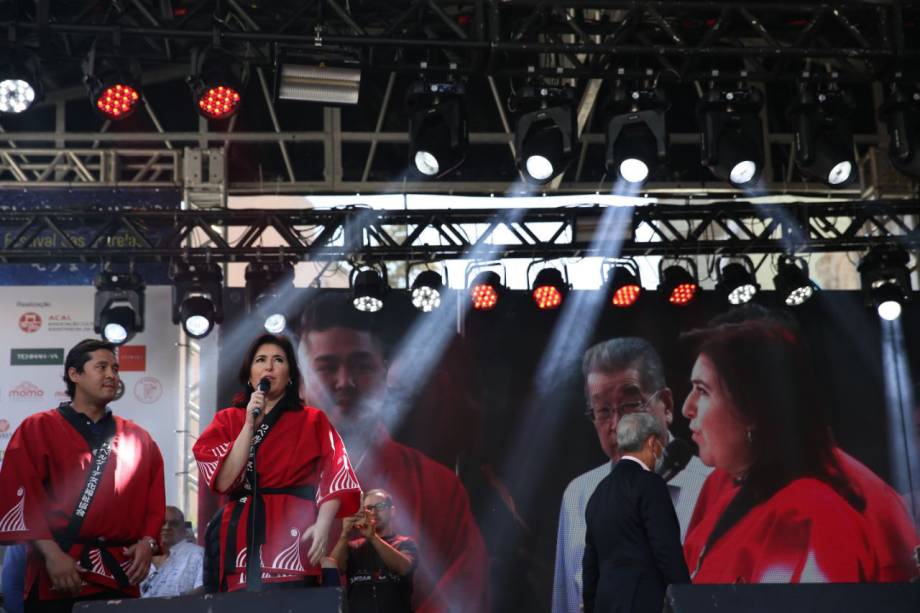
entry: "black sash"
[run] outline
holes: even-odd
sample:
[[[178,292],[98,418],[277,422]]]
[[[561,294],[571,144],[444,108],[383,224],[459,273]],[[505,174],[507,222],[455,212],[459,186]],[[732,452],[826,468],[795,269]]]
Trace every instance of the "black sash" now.
[[[762,496],[756,495],[752,488],[746,484],[742,484],[739,490],[726,507],[717,521],[698,555],[695,569],[691,573],[691,581],[700,570],[705,557],[717,541],[750,512],[756,506],[765,500]]]
[[[262,575],[260,550],[266,539],[266,517],[264,507],[264,495],[286,494],[309,500],[315,499],[315,487],[311,485],[304,485],[279,488],[259,488],[256,455],[259,447],[281,417],[285,409],[278,405],[266,415],[251,441],[244,485],[251,494],[238,495],[231,513],[228,529],[224,561],[225,574],[236,568],[236,536],[239,520],[248,498],[251,497],[246,539],[247,545],[246,582],[248,591],[260,591],[262,587]]]
[[[315,500],[316,488],[312,485],[302,485],[282,488],[264,488],[259,490],[260,506],[257,508],[261,510],[257,519],[255,528],[256,538],[260,544],[264,544],[266,536],[265,531],[265,517],[262,496],[284,494],[311,501]],[[236,537],[239,520],[247,500],[246,495],[235,500],[228,525],[227,540],[227,545],[225,549],[224,562],[225,574],[236,568]],[[249,557],[247,554],[247,589],[251,586],[250,575],[252,571],[249,562]],[[247,543],[253,540],[252,530],[247,530]],[[258,571],[259,581],[261,585],[261,567]]]
[[[102,476],[112,452],[113,443],[116,433],[116,423],[109,413],[100,420],[103,429],[101,437],[97,438],[85,423],[85,418],[78,414],[69,403],[63,403],[57,408],[60,413],[86,441],[92,453],[93,457],[80,497],[65,529],[53,533],[55,540],[65,552],[69,552],[72,546],[76,544],[83,545],[80,555],[80,564],[88,570],[93,566],[89,558],[91,549],[98,548],[104,565],[112,575],[120,587],[127,588],[130,584],[127,575],[107,548],[123,544],[109,542],[102,538],[88,538],[79,536],[83,523],[100,485]]]

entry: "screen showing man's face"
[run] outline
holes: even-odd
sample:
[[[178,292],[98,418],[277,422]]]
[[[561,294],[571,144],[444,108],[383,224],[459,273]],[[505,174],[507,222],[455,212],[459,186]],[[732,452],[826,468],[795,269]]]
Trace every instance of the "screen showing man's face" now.
[[[386,386],[386,364],[380,349],[369,333],[342,327],[334,327],[326,330],[309,332],[302,340],[302,346],[308,367],[304,393],[309,402],[328,411],[336,426],[366,418],[378,409],[384,398]]]

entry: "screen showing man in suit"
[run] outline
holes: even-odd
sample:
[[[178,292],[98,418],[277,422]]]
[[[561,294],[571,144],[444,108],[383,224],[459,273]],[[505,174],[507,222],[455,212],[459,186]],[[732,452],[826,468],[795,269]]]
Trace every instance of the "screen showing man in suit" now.
[[[659,420],[649,413],[634,413],[623,416],[617,427],[617,442],[622,457],[611,473],[598,485],[590,499],[586,511],[587,525],[583,563],[583,600],[585,613],[656,613],[661,610],[667,585],[674,583],[689,583],[690,579],[680,542],[680,528],[665,480],[653,471],[662,461],[667,435]]]
[[[705,290],[686,308],[676,309],[650,291],[631,309],[615,309],[607,302],[597,314],[584,312],[588,290],[572,290],[558,313],[536,311],[529,293],[510,290],[492,311],[466,309],[468,293],[446,289],[441,311],[417,312],[407,293],[393,289],[374,319],[372,352],[386,357],[389,369],[374,368],[374,398],[387,399],[368,413],[386,424],[387,447],[404,451],[407,474],[432,473],[437,479],[402,479],[400,508],[415,521],[403,532],[419,543],[419,560],[466,569],[450,575],[462,586],[475,583],[484,589],[453,589],[453,601],[483,612],[525,610],[541,613],[578,613],[582,606],[581,565],[587,503],[599,483],[625,461],[615,434],[620,421],[630,414],[649,414],[664,428],[666,450],[677,440],[689,445],[691,460],[665,485],[679,522],[684,560],[695,583],[881,581],[908,581],[919,574],[911,552],[920,544],[914,517],[920,518],[920,477],[913,383],[920,380],[920,309],[905,309],[897,331],[866,307],[858,292],[824,292],[809,308],[792,310],[769,293],[758,297],[758,308],[727,308],[721,298]],[[233,343],[218,355],[223,390],[235,392]],[[355,445],[355,470],[365,489],[381,484],[367,476],[377,465]],[[247,325],[242,289],[238,300],[226,299],[225,327]],[[350,292],[323,288],[320,292],[337,295],[342,316],[351,316]],[[335,415],[343,406],[334,395],[316,398],[316,407]],[[18,422],[9,412],[0,417],[0,447]],[[291,311],[299,315],[317,298],[315,289],[305,290]],[[15,390],[3,390],[4,407],[19,407]],[[412,594],[429,593],[420,567]],[[594,597],[596,610],[607,592],[601,579]],[[316,333],[303,358],[319,355]],[[454,534],[449,554],[440,544],[442,534]],[[324,355],[346,352],[341,338]]]

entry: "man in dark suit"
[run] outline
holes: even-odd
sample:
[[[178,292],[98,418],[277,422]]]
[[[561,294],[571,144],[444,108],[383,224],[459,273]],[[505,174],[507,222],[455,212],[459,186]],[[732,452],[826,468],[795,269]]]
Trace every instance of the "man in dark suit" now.
[[[586,512],[587,531],[583,564],[583,600],[585,613],[661,613],[666,586],[671,583],[689,583],[690,579],[680,541],[680,528],[665,481],[652,471],[663,454],[667,434],[659,420],[647,413],[622,415],[617,428],[617,442],[622,457],[609,476],[602,480],[589,500]]]

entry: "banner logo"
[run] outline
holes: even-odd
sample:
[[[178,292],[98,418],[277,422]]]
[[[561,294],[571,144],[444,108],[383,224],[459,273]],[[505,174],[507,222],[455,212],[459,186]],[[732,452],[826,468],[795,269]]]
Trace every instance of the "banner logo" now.
[[[121,372],[142,372],[146,370],[146,345],[125,345],[118,348],[118,355],[119,367]]]
[[[28,381],[24,381],[9,391],[8,396],[10,400],[18,401],[27,400],[41,400],[44,396],[44,391],[39,387]]]
[[[0,434],[2,434],[7,433],[10,429],[10,423],[8,420],[4,419],[0,419]]]
[[[50,332],[79,332],[81,333],[92,332],[93,328],[93,322],[87,321],[75,320],[70,314],[52,314],[47,316],[47,330]]]
[[[63,348],[13,348],[11,351],[11,358],[10,363],[13,366],[30,365],[62,365],[64,362],[64,352]]]
[[[141,402],[147,404],[154,404],[162,395],[162,385],[160,381],[153,377],[143,377],[135,384],[134,391],[135,397]]]
[[[21,315],[19,319],[19,326],[22,331],[26,333],[32,333],[36,332],[41,328],[42,322],[42,318],[38,313],[32,312],[26,312]]]

